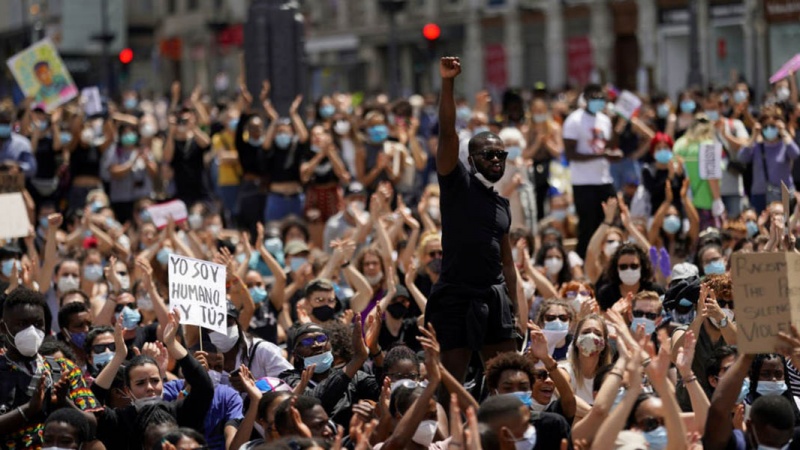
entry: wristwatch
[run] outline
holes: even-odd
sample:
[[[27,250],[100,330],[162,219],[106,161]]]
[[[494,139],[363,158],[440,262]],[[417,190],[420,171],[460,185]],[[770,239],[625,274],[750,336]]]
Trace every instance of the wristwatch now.
[[[729,323],[727,315],[726,317],[725,317],[719,321],[719,328],[726,328],[728,325]]]

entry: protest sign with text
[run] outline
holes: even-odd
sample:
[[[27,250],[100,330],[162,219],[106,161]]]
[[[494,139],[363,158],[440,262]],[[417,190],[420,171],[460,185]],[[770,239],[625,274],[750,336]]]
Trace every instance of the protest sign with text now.
[[[0,239],[16,238],[28,236],[30,231],[30,223],[27,208],[21,192],[7,193],[0,194],[0,209],[4,214],[0,215]]]
[[[150,206],[147,209],[155,226],[159,229],[163,228],[168,224],[170,217],[176,224],[187,220],[188,214],[186,204],[180,200],[174,200],[164,203]]]
[[[179,309],[182,317],[181,323],[199,326],[225,334],[227,330],[226,271],[225,266],[205,261],[170,253],[168,265],[169,295],[170,305]]]
[[[4,193],[21,192],[25,186],[25,178],[24,173],[17,171],[13,172],[9,171],[0,171],[0,193]]]
[[[642,104],[642,102],[636,95],[631,92],[626,90],[620,94],[614,106],[614,109],[616,113],[627,120],[630,120],[636,116]]]
[[[700,145],[698,158],[700,178],[704,180],[717,180],[722,178],[722,147],[720,143],[714,142],[706,143]]]
[[[750,354],[774,352],[779,331],[790,333],[791,324],[800,325],[800,254],[792,252],[771,252],[767,253],[734,253],[731,263],[731,276],[733,287],[733,296],[737,329],[737,345],[740,352]]]

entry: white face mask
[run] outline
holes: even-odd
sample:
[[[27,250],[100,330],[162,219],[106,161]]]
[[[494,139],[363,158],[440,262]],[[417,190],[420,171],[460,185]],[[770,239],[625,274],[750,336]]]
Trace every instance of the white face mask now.
[[[345,135],[350,132],[351,127],[350,123],[344,120],[340,120],[335,123],[333,128],[334,128],[335,133],[341,136],[341,135]]]
[[[606,243],[603,250],[606,257],[611,258],[615,253],[617,249],[620,245],[620,241],[615,241],[611,243]]]
[[[630,286],[634,285],[640,281],[641,275],[641,269],[629,269],[625,270],[620,270],[619,273],[620,280],[626,285]]]
[[[38,329],[32,325],[15,334],[14,337],[14,346],[23,356],[30,357],[36,356],[44,338],[44,331]],[[10,335],[7,325],[6,326],[6,332]]]
[[[220,352],[225,353],[232,349],[239,339],[238,328],[235,324],[227,328],[227,333],[223,334],[215,331],[209,332],[209,337],[211,341]]]
[[[562,270],[563,266],[563,259],[555,257],[547,258],[544,262],[545,268],[548,275],[552,276],[558,274]]]
[[[522,438],[515,442],[515,446],[517,450],[532,450],[535,446],[537,438],[536,429],[530,424],[527,429]]]
[[[372,287],[373,286],[374,286],[381,282],[383,278],[383,273],[379,273],[373,276],[366,276],[365,274],[365,277]]]
[[[432,205],[428,207],[427,211],[432,220],[439,220],[440,218],[440,210],[438,206],[439,205]],[[517,249],[512,249],[515,250]]]
[[[535,292],[535,285],[532,283],[523,282],[523,292],[525,300],[529,300],[530,299],[534,296]]]
[[[432,443],[435,436],[436,431],[437,427],[437,422],[433,420],[425,420],[420,423],[415,432],[412,438],[412,441],[426,448],[428,448]]]
[[[126,290],[130,289],[130,279],[128,275],[124,275],[126,276],[118,276],[118,277],[120,284],[121,289]]]
[[[63,276],[58,279],[57,284],[58,291],[61,293],[66,293],[66,292],[79,289],[80,284],[78,278],[71,275],[66,275],[68,276]]]

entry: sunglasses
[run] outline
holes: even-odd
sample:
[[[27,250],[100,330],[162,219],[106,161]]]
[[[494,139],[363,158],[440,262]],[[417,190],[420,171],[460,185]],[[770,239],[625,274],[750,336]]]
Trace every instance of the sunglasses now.
[[[549,377],[549,373],[545,370],[538,370],[534,372],[534,378],[540,381],[546,381]]]
[[[606,240],[606,244],[611,244],[620,243],[620,241],[618,240],[612,239],[608,239],[610,240]]]
[[[544,314],[544,320],[547,322],[551,322],[556,320],[557,319],[563,322],[565,322],[569,321],[569,315],[565,314],[559,315]]]
[[[684,315],[689,313],[694,309],[694,305],[690,306],[684,306],[679,304],[675,307],[675,311],[679,314]]]
[[[574,298],[578,296],[579,295],[585,297],[591,297],[591,293],[588,291],[583,290],[585,291],[570,291],[566,293],[566,297],[569,298]]]
[[[115,307],[115,313],[121,313],[121,312],[124,308],[126,306],[131,309],[137,309],[137,304],[135,303],[128,303],[124,304],[117,304]]]
[[[642,420],[637,424],[639,429],[640,429],[644,432],[649,432],[654,430],[660,426],[664,426],[664,419],[661,417],[647,417]]]
[[[626,270],[630,269],[633,270],[637,270],[640,268],[640,264],[634,263],[630,264],[619,264],[618,267],[619,270]]]
[[[717,299],[717,302],[721,308],[732,308],[734,307],[733,300],[729,300]]]
[[[494,150],[489,150],[481,152],[477,152],[477,154],[486,160],[491,160],[496,158],[500,160],[504,160],[508,157],[508,152],[504,151]]]
[[[412,372],[413,373],[390,373],[386,374],[392,379],[397,380],[405,380],[418,381],[420,375],[421,374]]]
[[[327,335],[321,334],[315,337],[310,337],[299,340],[299,346],[306,347],[311,347],[316,343],[323,344],[327,343],[329,339]]]
[[[642,311],[638,310],[633,310],[632,313],[633,317],[638,318],[646,317],[647,319],[654,320],[661,315],[657,313],[655,313]]]
[[[97,354],[103,353],[107,350],[114,352],[116,351],[116,346],[114,342],[110,342],[112,343],[102,344],[98,344],[92,345],[92,351]]]
[[[432,258],[435,258],[443,256],[443,251],[441,250],[433,250],[428,253],[428,256]]]

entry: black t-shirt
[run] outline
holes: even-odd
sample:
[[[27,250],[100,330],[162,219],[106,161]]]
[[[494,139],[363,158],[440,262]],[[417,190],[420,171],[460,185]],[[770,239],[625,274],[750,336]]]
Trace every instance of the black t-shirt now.
[[[300,168],[303,157],[309,150],[309,144],[302,144],[294,140],[287,149],[280,149],[274,143],[266,155],[266,172],[269,178],[270,182],[300,182]],[[324,160],[321,164],[325,164],[328,160]]]
[[[264,165],[264,154],[263,147],[259,146],[254,146],[243,139],[243,133],[251,118],[255,114],[242,114],[239,120],[236,131],[234,142],[237,152],[240,164],[242,167],[243,173],[252,175],[261,176]]]
[[[562,415],[548,412],[542,412],[540,413],[532,412],[530,422],[535,428],[537,432],[535,437],[537,437],[534,450],[547,450],[560,448],[562,439],[567,439],[570,443],[567,448],[572,449],[571,440],[571,431],[569,423]]]
[[[314,169],[308,184],[311,185],[320,185],[338,181],[339,180],[334,171],[332,163],[326,156]],[[314,158],[319,150],[316,151],[309,146],[304,146],[305,150],[304,152],[303,161],[307,162]]]
[[[443,254],[442,269],[439,282],[476,287],[486,287],[504,283],[501,254],[501,241],[509,231],[511,222],[509,201],[498,194],[494,189],[486,187],[473,175],[469,173],[460,160],[450,174],[439,175]]]
[[[37,168],[36,178],[51,178],[55,177],[57,168],[56,155],[53,149],[53,138],[49,136],[46,136],[39,139],[35,153]]]
[[[613,282],[608,282],[598,291],[597,300],[601,309],[604,311],[612,307],[622,296],[619,285]],[[647,291],[654,291],[661,295],[663,295],[665,291],[660,285],[647,281],[641,281],[638,292]]]
[[[204,159],[204,154],[211,147],[200,147],[198,143],[194,139],[181,141],[176,139],[174,142],[174,155],[171,162],[171,166],[174,171],[174,176],[177,192],[179,197],[187,196],[192,198],[201,197],[205,191],[205,187],[202,176],[205,170]]]
[[[81,143],[73,150],[70,156],[70,173],[72,177],[83,176],[87,176],[98,177],[100,173],[101,153],[98,147],[93,145],[86,146]]]
[[[387,351],[397,344],[403,344],[416,352],[423,349],[417,340],[418,333],[418,323],[416,318],[405,318],[402,322],[399,332],[397,336],[392,335],[384,321],[381,326],[378,339],[380,347]]]
[[[262,303],[257,305],[250,323],[250,327],[249,331],[256,336],[267,341],[277,344],[277,322],[280,311],[277,311],[269,300],[265,299]]]

